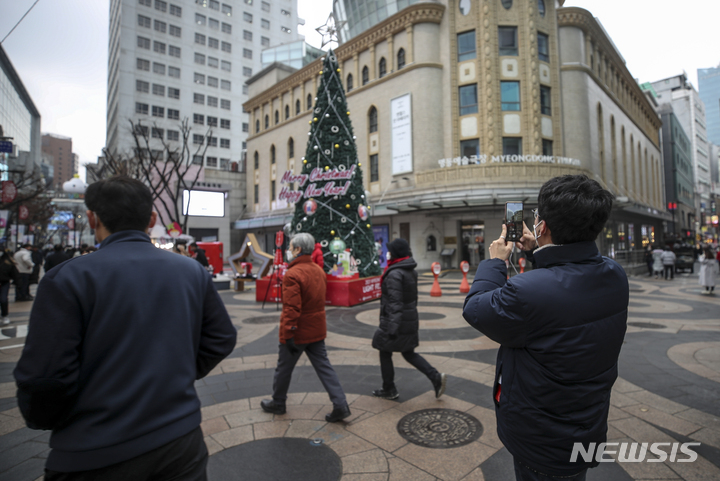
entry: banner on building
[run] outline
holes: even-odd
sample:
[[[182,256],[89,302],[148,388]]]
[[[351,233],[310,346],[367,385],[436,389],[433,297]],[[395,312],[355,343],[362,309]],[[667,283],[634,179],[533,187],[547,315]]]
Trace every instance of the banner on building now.
[[[412,146],[412,122],[411,97],[409,93],[391,100],[392,164],[392,174],[395,175],[413,171]]]
[[[385,224],[386,225],[373,225],[372,229],[377,250],[378,258],[381,267],[384,268],[387,266],[387,261],[386,256],[388,251],[387,246],[388,241],[389,243],[389,225]]]

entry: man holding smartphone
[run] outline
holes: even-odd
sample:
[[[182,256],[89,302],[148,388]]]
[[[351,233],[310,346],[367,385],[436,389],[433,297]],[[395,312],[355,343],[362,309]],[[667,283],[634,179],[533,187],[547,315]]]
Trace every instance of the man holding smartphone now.
[[[566,481],[584,481],[588,468],[597,466],[597,462],[585,462],[581,456],[571,457],[575,443],[582,443],[583,449],[605,442],[611,390],[617,376],[617,363],[626,328],[629,294],[627,277],[622,267],[612,260],[601,256],[595,242],[611,213],[613,196],[596,182],[583,175],[568,175],[550,179],[540,189],[531,232],[523,223],[523,236],[514,244],[505,240],[507,229],[503,224],[501,236],[489,246],[490,258],[481,263],[465,303],[463,315],[469,324],[500,344],[493,395],[496,408],[498,435],[514,458],[516,479],[520,481],[545,480],[561,476]],[[506,262],[514,245],[525,251],[535,269],[507,280]]]

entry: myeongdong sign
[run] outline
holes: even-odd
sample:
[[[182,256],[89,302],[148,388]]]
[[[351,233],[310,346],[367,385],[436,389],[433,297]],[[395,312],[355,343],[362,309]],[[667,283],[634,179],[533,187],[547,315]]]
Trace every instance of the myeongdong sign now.
[[[564,157],[533,155],[503,155],[497,156],[484,154],[478,156],[476,155],[442,159],[438,160],[438,164],[442,168],[465,165],[493,163],[544,163],[568,165],[581,166],[581,160]]]
[[[285,200],[291,203],[296,203],[303,198],[309,199],[315,197],[343,196],[348,192],[357,166],[353,165],[345,170],[340,170],[336,168],[325,170],[318,168],[313,169],[310,174],[301,174],[295,175],[290,171],[286,171],[281,178],[281,184],[290,184],[297,183],[298,188],[303,188],[308,181],[311,182],[304,191],[298,190],[293,190],[286,186],[282,188],[278,196],[278,200]],[[327,182],[322,187],[318,188],[316,183],[323,181]],[[344,184],[336,185],[336,180],[345,180]]]

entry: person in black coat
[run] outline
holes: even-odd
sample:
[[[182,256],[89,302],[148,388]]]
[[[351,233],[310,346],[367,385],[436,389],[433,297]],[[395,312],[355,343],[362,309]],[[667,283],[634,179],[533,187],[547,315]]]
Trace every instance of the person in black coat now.
[[[190,250],[189,251],[192,257],[196,260],[203,266],[207,268],[209,265],[205,252],[205,250],[200,248],[197,243],[193,242],[190,246]]]
[[[521,242],[514,244],[505,240],[506,227],[502,225],[502,235],[489,246],[490,258],[480,263],[471,289],[465,301],[463,315],[469,324],[499,344],[493,393],[499,438],[514,458],[516,479],[526,481],[562,477],[567,481],[585,481],[588,468],[597,466],[606,438],[611,391],[618,374],[618,359],[626,329],[629,299],[628,279],[624,269],[614,260],[601,256],[595,241],[608,219],[612,209],[613,196],[597,182],[583,175],[568,175],[550,179],[540,189],[531,232],[525,225]],[[507,279],[506,262],[514,245],[525,251],[533,264],[533,270]]]
[[[10,255],[8,251],[3,251],[0,260],[0,306],[2,318],[2,324],[5,325],[11,324],[8,316],[9,310],[8,296],[11,281],[17,284],[18,278],[18,271],[12,255]]]
[[[400,352],[406,361],[428,377],[432,383],[437,399],[444,393],[446,385],[446,375],[439,372],[414,350],[419,344],[419,318],[417,308],[418,297],[416,263],[412,256],[408,242],[403,239],[397,239],[388,244],[388,264],[382,276],[380,322],[379,326],[373,338],[372,346],[380,351],[380,360],[383,388],[373,391],[373,395],[385,399],[397,399],[399,394],[394,383],[394,368],[392,360],[392,352]]]
[[[46,273],[50,270],[56,266],[69,259],[70,257],[66,255],[63,251],[63,247],[60,243],[54,246],[54,252],[48,256],[45,260],[44,268]]]

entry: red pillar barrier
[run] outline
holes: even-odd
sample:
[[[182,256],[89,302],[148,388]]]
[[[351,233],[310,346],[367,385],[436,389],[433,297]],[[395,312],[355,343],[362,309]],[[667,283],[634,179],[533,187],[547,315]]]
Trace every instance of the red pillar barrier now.
[[[440,297],[442,294],[442,292],[439,284],[438,277],[441,272],[441,266],[439,262],[435,262],[431,264],[431,269],[434,276],[434,282],[432,288],[431,286],[430,295],[433,297]]]
[[[459,291],[462,293],[468,293],[470,289],[467,279],[467,274],[469,271],[469,263],[466,261],[461,261],[460,268],[463,274],[463,278],[461,282]]]

